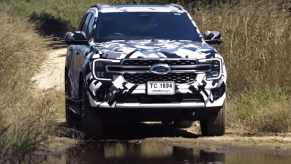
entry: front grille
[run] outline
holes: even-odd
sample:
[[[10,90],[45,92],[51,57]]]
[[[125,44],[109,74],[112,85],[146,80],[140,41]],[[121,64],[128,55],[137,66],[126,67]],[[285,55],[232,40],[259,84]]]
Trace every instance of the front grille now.
[[[195,59],[181,59],[175,60],[167,59],[169,60],[153,59],[139,59],[141,60],[133,59],[127,59],[125,60],[124,60],[122,64],[125,65],[140,65],[144,66],[158,64],[167,64],[172,66],[177,65],[193,65],[197,64]]]
[[[187,83],[195,81],[196,75],[195,73],[170,73],[165,75],[161,75],[149,73],[137,73],[135,74],[124,74],[123,76],[126,81],[132,83],[139,84],[143,84],[149,81],[173,81],[176,83]]]

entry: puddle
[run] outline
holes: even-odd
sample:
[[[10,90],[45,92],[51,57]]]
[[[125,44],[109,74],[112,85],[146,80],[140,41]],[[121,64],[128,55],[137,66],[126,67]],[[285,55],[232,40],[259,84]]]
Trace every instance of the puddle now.
[[[159,163],[172,164],[176,163],[180,164],[207,163],[218,163],[216,164],[224,163],[233,164],[231,163],[264,164],[285,164],[290,163],[291,157],[266,154],[254,153],[229,153],[225,154],[212,151],[208,151],[197,148],[186,148],[177,146],[169,145],[162,143],[147,142],[143,142],[138,140],[128,141],[124,142],[120,141],[110,141],[102,142],[96,141],[92,142],[82,145],[78,148],[70,149],[67,150],[67,153],[55,158],[51,158],[43,163],[50,164],[56,163],[63,164],[101,164],[105,163],[112,164],[118,163],[119,164],[128,164],[132,163],[141,164],[152,163],[150,164]]]

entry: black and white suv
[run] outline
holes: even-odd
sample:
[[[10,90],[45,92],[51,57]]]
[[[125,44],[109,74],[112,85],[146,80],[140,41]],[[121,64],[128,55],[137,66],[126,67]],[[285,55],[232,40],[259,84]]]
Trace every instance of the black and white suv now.
[[[102,127],[108,125],[118,125],[131,122],[160,121],[165,124],[172,124],[179,128],[186,128],[191,126],[194,120],[200,120],[202,134],[208,136],[223,135],[225,130],[224,116],[225,114],[224,103],[226,96],[226,71],[222,57],[210,44],[221,44],[220,32],[212,31],[206,31],[203,38],[191,17],[183,7],[175,4],[165,5],[98,5],[91,6],[83,18],[78,31],[66,33],[65,41],[68,46],[65,69],[66,107],[66,119],[69,124],[81,123],[85,134],[98,136],[102,134]]]

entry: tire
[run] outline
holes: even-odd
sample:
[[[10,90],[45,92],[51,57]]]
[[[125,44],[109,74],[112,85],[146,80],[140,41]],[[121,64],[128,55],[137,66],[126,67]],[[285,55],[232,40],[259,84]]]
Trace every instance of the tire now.
[[[174,125],[178,128],[189,128],[193,125],[193,121],[187,120],[181,120],[183,121],[178,121],[176,124],[174,121]]]
[[[102,122],[98,118],[96,115],[95,109],[91,107],[87,93],[87,89],[84,83],[83,83],[81,87],[82,87],[81,94],[83,100],[81,104],[82,112],[82,130],[85,135],[86,138],[94,137],[99,138],[101,138],[103,134],[103,129]]]
[[[213,115],[208,118],[204,120],[200,121],[202,135],[205,136],[220,136],[224,135],[225,131],[225,106],[222,106],[218,113],[215,115]]]

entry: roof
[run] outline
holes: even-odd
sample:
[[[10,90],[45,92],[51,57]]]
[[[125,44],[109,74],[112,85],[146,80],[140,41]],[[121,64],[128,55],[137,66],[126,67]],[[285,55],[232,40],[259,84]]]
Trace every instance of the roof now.
[[[174,4],[172,5],[101,5],[97,8],[99,8],[99,12],[103,13],[120,12],[177,12],[182,13],[185,11],[183,7],[178,5],[174,5]]]

